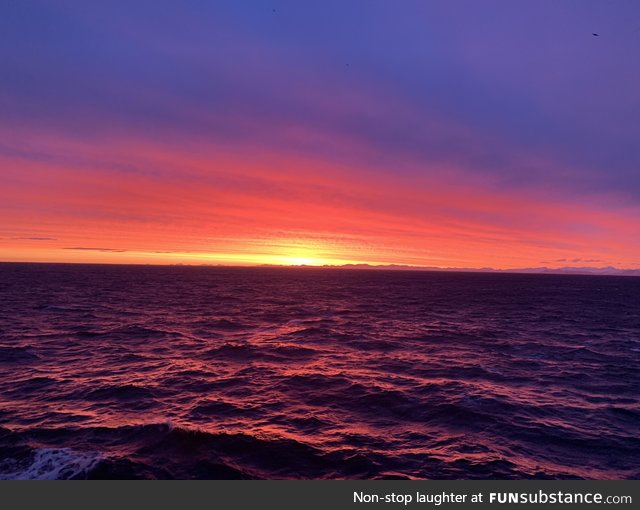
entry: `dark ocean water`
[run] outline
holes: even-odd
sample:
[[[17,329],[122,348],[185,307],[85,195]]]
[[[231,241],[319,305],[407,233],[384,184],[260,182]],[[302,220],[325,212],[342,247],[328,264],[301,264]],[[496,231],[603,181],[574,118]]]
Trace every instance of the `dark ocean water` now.
[[[0,478],[640,478],[640,278],[587,276],[445,273],[316,269],[38,265],[0,264]]]

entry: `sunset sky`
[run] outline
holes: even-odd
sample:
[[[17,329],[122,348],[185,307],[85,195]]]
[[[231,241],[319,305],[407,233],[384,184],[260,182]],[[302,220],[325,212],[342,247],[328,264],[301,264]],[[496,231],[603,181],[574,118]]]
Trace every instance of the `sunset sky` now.
[[[319,2],[210,0],[47,1],[19,0],[0,2],[0,260],[136,263],[287,264],[393,263],[425,266],[513,268],[547,266],[640,267],[640,3],[636,0],[429,1],[333,0]]]

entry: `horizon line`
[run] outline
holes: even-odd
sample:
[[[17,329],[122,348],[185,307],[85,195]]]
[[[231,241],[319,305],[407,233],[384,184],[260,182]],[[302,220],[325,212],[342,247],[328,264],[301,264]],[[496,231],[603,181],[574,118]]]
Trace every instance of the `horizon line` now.
[[[630,276],[640,277],[640,268],[617,268],[613,266],[595,267],[588,267],[566,266],[556,268],[543,266],[535,267],[509,268],[505,269],[488,267],[476,268],[425,266],[416,266],[404,264],[384,264],[350,263],[338,265],[326,264],[322,265],[300,264],[224,264],[202,263],[144,263],[92,262],[40,261],[22,261],[0,260],[0,264],[67,265],[115,266],[196,267],[227,268],[245,268],[306,269],[328,269],[370,271],[385,271],[440,272],[523,274],[552,274],[594,276]]]

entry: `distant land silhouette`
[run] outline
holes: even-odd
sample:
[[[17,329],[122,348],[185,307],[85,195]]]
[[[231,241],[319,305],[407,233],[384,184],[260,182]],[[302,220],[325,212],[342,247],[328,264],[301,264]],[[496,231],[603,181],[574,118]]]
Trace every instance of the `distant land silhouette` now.
[[[420,266],[397,264],[368,264],[364,263],[356,264],[331,265],[285,264],[233,265],[218,263],[185,263],[181,262],[170,264],[133,263],[129,264],[90,262],[34,262],[0,261],[0,264],[11,265],[15,264],[66,265],[77,265],[84,266],[103,265],[156,266],[179,267],[259,267],[272,268],[335,269],[377,270],[452,272],[491,273],[538,274],[565,274],[588,275],[633,276],[640,277],[640,268],[632,269],[617,268],[613,266],[599,267],[581,267],[567,266],[556,268],[542,267],[502,269],[497,269],[489,267],[476,268],[454,267]]]
[[[363,264],[325,265],[320,266],[308,265],[295,265],[289,266],[283,265],[263,264],[259,267],[294,267],[352,269],[373,270],[398,270],[456,272],[475,272],[498,273],[553,274],[572,274],[595,275],[639,276],[640,276],[640,269],[622,269],[611,266],[601,267],[573,267],[569,266],[557,268],[540,267],[530,268],[496,269],[488,267],[478,268],[471,268],[424,266],[419,266],[392,264],[385,265]]]

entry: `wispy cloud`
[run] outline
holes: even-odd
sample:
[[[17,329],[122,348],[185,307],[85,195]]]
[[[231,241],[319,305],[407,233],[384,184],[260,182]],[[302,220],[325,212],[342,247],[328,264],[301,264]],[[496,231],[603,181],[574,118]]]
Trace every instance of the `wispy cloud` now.
[[[10,239],[17,240],[23,240],[42,241],[53,241],[57,240],[57,238],[49,237],[14,237]]]
[[[88,247],[66,247],[65,250],[70,250],[91,251],[106,252],[123,253],[127,252],[130,250],[111,248]]]

